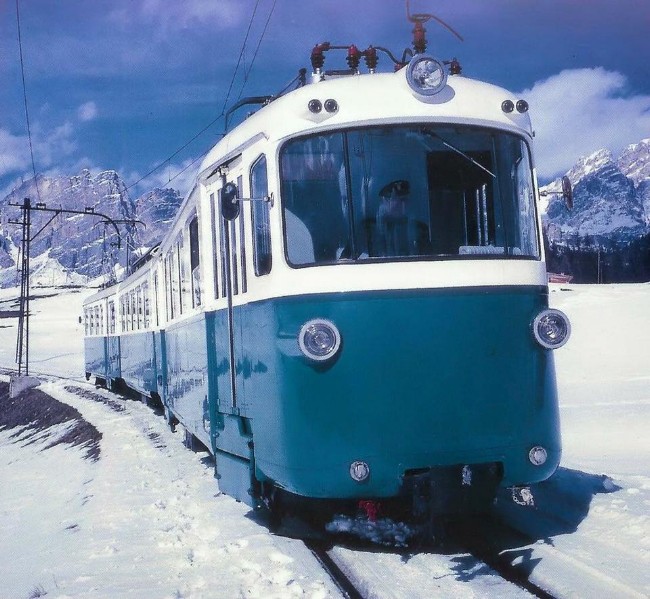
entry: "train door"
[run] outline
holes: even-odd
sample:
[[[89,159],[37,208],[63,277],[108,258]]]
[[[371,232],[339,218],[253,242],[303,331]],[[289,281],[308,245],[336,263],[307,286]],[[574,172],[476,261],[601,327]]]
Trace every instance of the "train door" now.
[[[221,290],[227,301],[225,317],[217,315],[217,329],[227,329],[227,336],[216,337],[217,355],[221,356],[221,367],[217,367],[220,375],[227,371],[227,377],[222,377],[218,386],[219,394],[219,411],[240,415],[244,398],[242,377],[238,376],[241,371],[241,334],[243,311],[239,298],[248,292],[248,275],[245,236],[245,220],[242,215],[241,203],[236,199],[242,187],[243,176],[233,172],[230,177],[223,176],[219,205],[220,252]]]

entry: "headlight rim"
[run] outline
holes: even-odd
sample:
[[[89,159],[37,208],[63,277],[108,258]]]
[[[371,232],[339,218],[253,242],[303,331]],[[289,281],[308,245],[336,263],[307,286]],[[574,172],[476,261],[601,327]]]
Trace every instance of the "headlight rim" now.
[[[298,336],[298,343],[301,351],[305,357],[317,363],[323,363],[333,359],[340,351],[342,340],[340,332],[338,328],[331,320],[323,318],[312,318],[304,323],[301,327]],[[328,350],[326,354],[320,355],[313,353],[306,344],[305,338],[312,326],[323,326],[330,330],[333,334],[334,340],[332,347]]]
[[[571,335],[571,324],[569,319],[565,313],[560,310],[553,308],[546,308],[539,313],[532,322],[532,331],[536,342],[545,349],[553,350],[563,347],[569,339]],[[542,319],[550,315],[559,316],[565,326],[566,332],[563,338],[557,343],[549,343],[546,338],[542,337],[539,331],[539,327]]]
[[[443,63],[432,56],[427,54],[417,54],[411,59],[406,68],[406,80],[411,90],[420,96],[429,97],[433,96],[441,92],[447,86],[448,75]],[[418,64],[427,60],[436,64],[440,73],[441,80],[435,87],[427,88],[423,88],[416,83],[413,72]]]

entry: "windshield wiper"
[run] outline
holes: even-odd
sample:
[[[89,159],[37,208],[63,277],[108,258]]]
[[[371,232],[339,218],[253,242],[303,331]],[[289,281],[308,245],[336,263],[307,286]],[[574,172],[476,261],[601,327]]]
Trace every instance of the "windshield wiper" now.
[[[450,149],[463,157],[482,170],[488,174],[492,177],[496,179],[496,175],[477,161],[457,147],[452,144],[446,140],[436,133],[427,129],[422,129],[421,132],[437,139],[444,145]]]

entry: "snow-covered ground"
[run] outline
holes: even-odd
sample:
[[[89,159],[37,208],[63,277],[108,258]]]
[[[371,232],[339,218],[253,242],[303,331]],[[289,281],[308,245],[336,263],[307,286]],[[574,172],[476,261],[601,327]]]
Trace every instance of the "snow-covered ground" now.
[[[204,455],[181,449],[179,439],[144,405],[129,401],[121,413],[68,391],[69,381],[44,384],[42,390],[77,409],[102,435],[99,460],[86,460],[83,448],[59,445],[43,451],[51,439],[29,444],[12,442],[9,431],[0,432],[0,599],[36,597],[85,598],[339,597],[340,593],[300,541],[272,535],[245,507],[220,493]],[[536,508],[522,508],[500,501],[503,516],[525,528],[538,541],[523,548],[506,547],[503,555],[525,565],[532,581],[562,597],[650,597],[650,324],[650,284],[603,286],[553,286],[550,303],[569,314],[574,332],[567,346],[556,351],[564,446],[562,467],[556,476],[535,491]],[[75,377],[83,387],[83,331],[78,322],[83,297],[90,292],[40,290],[32,305],[30,372],[46,372]],[[440,597],[484,597],[521,596],[522,592],[500,583],[494,573],[469,556],[418,555],[405,564],[401,576],[391,578],[399,586],[366,585],[373,597],[419,597],[427,573],[438,582]],[[0,318],[0,367],[14,367],[16,319]],[[379,576],[391,562],[401,562],[395,554],[352,554],[352,569],[376,569]],[[10,310],[15,290],[1,290],[0,311]],[[350,561],[350,551],[340,547],[335,554]],[[84,386],[102,397],[108,393]]]

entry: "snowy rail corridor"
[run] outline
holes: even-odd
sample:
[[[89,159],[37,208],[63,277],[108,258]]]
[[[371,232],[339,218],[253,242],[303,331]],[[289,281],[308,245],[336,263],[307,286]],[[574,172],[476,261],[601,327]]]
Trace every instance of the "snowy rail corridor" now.
[[[40,390],[71,409],[52,427],[37,431],[18,428],[0,430],[0,599],[53,598],[122,598],[341,597],[341,592],[302,541],[272,535],[244,506],[220,494],[206,455],[183,449],[180,434],[172,434],[151,409],[82,383],[63,380],[41,384]],[[504,492],[496,505],[496,515],[508,525],[500,527],[494,520],[473,523],[476,538],[491,539],[486,551],[503,565],[514,567],[553,597],[649,597],[650,589],[650,361],[648,357],[650,285],[553,287],[550,302],[570,316],[574,333],[567,346],[557,351],[564,454],[561,468],[550,480],[534,489],[534,507],[515,506]],[[465,552],[443,549],[438,552],[361,551],[335,545],[329,554],[365,597],[528,597],[528,592],[502,579],[491,567]],[[51,289],[33,301],[31,371],[80,378],[83,372],[82,333],[77,321],[83,294]],[[0,367],[13,367],[16,327],[14,316],[0,319]],[[0,296],[0,310],[11,307],[16,290],[4,290]],[[71,434],[78,421],[88,423],[86,445],[82,433]],[[7,400],[6,384],[0,392],[0,410]],[[64,437],[83,444],[53,443]]]

